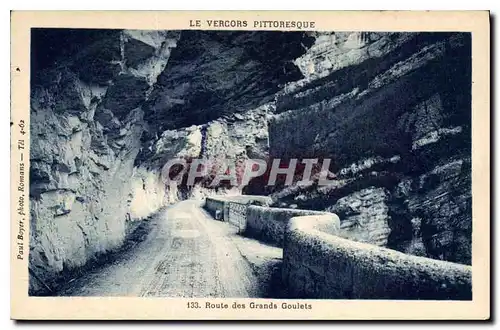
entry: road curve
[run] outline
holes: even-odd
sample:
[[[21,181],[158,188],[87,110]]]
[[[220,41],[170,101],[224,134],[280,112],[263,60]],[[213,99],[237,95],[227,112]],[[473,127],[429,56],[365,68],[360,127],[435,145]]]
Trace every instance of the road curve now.
[[[235,229],[226,223],[214,220],[194,201],[184,201],[168,207],[155,215],[150,224],[152,228],[145,239],[111,263],[93,270],[69,283],[59,294],[65,296],[152,296],[175,297],[259,297],[259,282],[248,261],[242,255],[237,245],[230,237],[235,235]]]

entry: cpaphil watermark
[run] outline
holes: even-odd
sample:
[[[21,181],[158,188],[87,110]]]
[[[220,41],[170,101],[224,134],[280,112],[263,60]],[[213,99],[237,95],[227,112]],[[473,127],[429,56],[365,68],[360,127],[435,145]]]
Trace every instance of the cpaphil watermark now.
[[[179,158],[170,160],[163,166],[161,174],[162,180],[166,185],[180,185],[193,186],[198,183],[202,182],[209,187],[216,187],[223,184],[235,187],[242,187],[247,186],[253,178],[262,180],[264,185],[273,186],[277,184],[277,181],[286,186],[294,184],[301,185],[308,185],[315,183],[322,186],[331,184],[335,175],[329,171],[331,162],[329,158],[320,159],[316,158],[298,159],[293,158],[282,162],[281,159],[265,160],[260,159],[228,160],[194,158],[190,159]]]

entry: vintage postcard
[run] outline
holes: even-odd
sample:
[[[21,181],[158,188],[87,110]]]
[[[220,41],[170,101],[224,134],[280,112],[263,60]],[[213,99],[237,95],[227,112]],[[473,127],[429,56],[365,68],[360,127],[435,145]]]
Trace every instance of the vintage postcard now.
[[[490,319],[490,32],[489,12],[319,12],[225,11],[221,12],[12,11],[11,104],[11,315],[12,319],[248,320],[293,320]]]

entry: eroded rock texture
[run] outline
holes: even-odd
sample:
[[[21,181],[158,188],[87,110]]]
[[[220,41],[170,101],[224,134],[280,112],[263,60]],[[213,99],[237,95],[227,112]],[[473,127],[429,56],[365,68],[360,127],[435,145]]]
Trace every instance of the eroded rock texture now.
[[[31,125],[30,176],[31,226],[30,263],[31,271],[44,282],[31,281],[33,291],[55,285],[56,274],[84,265],[88,261],[121,245],[129,222],[146,217],[170,200],[175,200],[175,194],[169,196],[157,172],[133,165],[141,146],[140,138],[145,128],[144,113],[141,106],[148,98],[158,75],[164,68],[179,36],[177,32],[107,31],[96,34],[92,31],[87,31],[87,41],[79,41],[82,47],[62,56],[52,66],[34,72],[31,93]]]
[[[252,110],[272,100],[275,94],[285,83],[303,78],[299,70],[292,61],[305,52],[304,44],[310,45],[314,39],[301,33],[249,32],[183,31],[177,51],[171,57],[167,69],[159,76],[157,85],[151,96],[151,101],[146,113],[147,118],[156,123],[160,127],[159,131],[181,127],[204,124],[225,115]]]
[[[162,167],[168,159],[205,157],[224,160],[266,156],[268,152],[267,115],[274,110],[273,96],[285,83],[302,78],[300,70],[291,62],[305,52],[304,44],[311,44],[314,39],[301,33],[285,33],[108,30],[33,29],[32,44],[30,207],[31,211],[30,272],[36,280],[30,282],[30,292],[50,291],[68,273],[108,252],[120,247],[133,222],[145,218],[163,206],[191,196],[203,196],[212,193],[204,187],[185,189],[164,186],[161,176]]]
[[[249,158],[333,158],[332,171],[337,175],[331,186],[286,187],[273,191],[276,204],[338,213],[344,236],[410,253],[470,264],[471,217],[470,92],[470,35],[454,33],[308,33],[187,31],[67,30],[42,29],[33,31],[32,53],[30,206],[31,212],[30,270],[40,281],[30,281],[32,293],[56,286],[61,274],[83,265],[121,245],[132,222],[145,218],[165,205],[193,195],[204,196],[214,192],[205,187],[167,188],[161,180],[161,169],[167,160],[178,157],[241,160]],[[253,192],[260,193],[265,189],[257,184]]]
[[[276,114],[269,121],[270,153],[272,157],[287,158],[295,157],[332,158],[331,171],[336,172],[336,179],[330,187],[290,187],[273,195],[278,199],[302,208],[324,209],[340,215],[344,233],[353,239],[389,247],[413,254],[470,264],[471,260],[471,137],[470,129],[471,107],[471,72],[470,35],[447,33],[350,33],[318,34],[315,44],[296,62],[306,78],[289,85],[277,95]]]

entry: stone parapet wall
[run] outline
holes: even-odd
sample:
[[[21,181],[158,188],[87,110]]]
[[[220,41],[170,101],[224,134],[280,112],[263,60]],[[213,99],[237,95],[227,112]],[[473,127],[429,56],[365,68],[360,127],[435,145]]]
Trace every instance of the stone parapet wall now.
[[[289,297],[341,299],[439,299],[468,300],[472,299],[472,267],[449,262],[414,256],[374,245],[348,240],[335,235],[339,227],[339,218],[333,215],[293,217],[286,227],[283,254],[283,281],[288,290]]]

